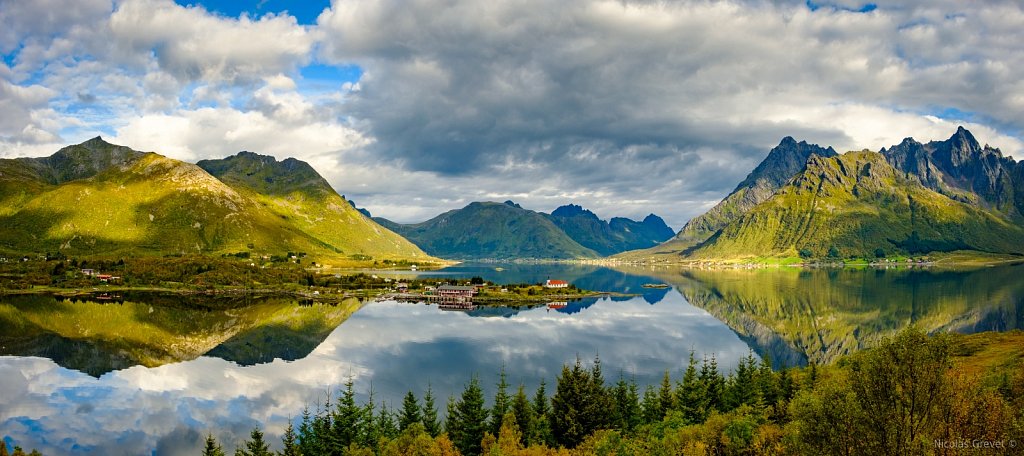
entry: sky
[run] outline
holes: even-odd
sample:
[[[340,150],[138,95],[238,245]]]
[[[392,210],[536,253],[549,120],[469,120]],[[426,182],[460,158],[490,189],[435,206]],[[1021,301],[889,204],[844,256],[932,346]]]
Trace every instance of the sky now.
[[[375,214],[401,222],[422,221],[473,201],[514,201],[539,212],[575,202],[606,218],[657,213],[676,229],[730,192],[785,135],[842,151],[886,148],[909,136],[923,142],[948,138],[962,124],[979,139],[1019,159],[1024,152],[1024,10],[1018,1],[896,0],[890,2],[757,0],[691,1],[430,0],[236,1],[106,0],[0,0],[0,157],[43,156],[98,135],[111,142],[192,162],[247,151],[308,161],[340,192]]]

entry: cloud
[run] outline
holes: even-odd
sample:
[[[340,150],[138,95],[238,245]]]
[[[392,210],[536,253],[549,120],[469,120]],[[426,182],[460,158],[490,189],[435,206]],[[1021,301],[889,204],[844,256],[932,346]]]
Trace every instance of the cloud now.
[[[1020,70],[1024,68],[1020,46],[1024,31],[1011,25],[1024,18],[1018,5],[1008,2],[965,7],[955,3],[907,3],[862,14],[854,1],[812,11],[802,2],[639,2],[526,0],[501,2],[364,0],[336,2],[319,17],[321,58],[335,64],[357,64],[366,71],[346,108],[365,123],[375,156],[402,163],[405,169],[430,172],[456,180],[463,175],[484,180],[511,167],[534,169],[531,181],[559,180],[559,189],[586,193],[585,204],[606,207],[652,194],[677,225],[695,210],[671,208],[679,201],[720,198],[785,135],[846,149],[879,148],[908,135],[934,139],[948,137],[959,123],[985,124],[1004,149],[1019,150],[1021,141],[1012,135],[1023,127]],[[665,158],[631,163],[636,150],[676,151]],[[930,120],[951,108],[973,114],[976,118]],[[674,192],[664,192],[663,184],[673,176],[684,179]],[[558,192],[528,191],[529,199],[540,200],[557,196]],[[710,173],[687,172],[695,164]],[[935,126],[954,126],[940,133]]]
[[[183,7],[168,0],[136,0],[122,3],[109,19],[110,30],[116,50],[135,56],[152,53],[159,63],[161,69],[182,80],[191,81],[199,80],[219,82],[246,83],[260,80],[265,77],[296,70],[298,66],[308,61],[313,41],[312,35],[291,16],[270,14],[254,19],[244,15],[236,19],[215,16],[199,6]]]
[[[515,199],[529,208],[546,211],[570,202],[593,208],[603,217],[660,214],[676,228],[730,191],[784,135],[844,150],[889,146],[910,135],[921,141],[946,138],[962,123],[983,141],[1019,157],[1024,126],[1024,49],[1024,12],[1017,1],[996,1],[968,5],[953,0],[888,2],[872,10],[859,1],[743,0],[708,2],[506,0],[482,3],[465,0],[337,0],[309,27],[286,14],[226,17],[199,6],[182,6],[168,0],[46,2],[18,2],[0,11],[0,104],[0,155],[41,155],[100,133],[136,148],[156,150],[190,160],[230,154],[242,149],[309,160],[341,191],[382,216],[416,222],[477,199]],[[302,67],[353,69],[345,79],[303,81]]]
[[[89,26],[101,22],[109,15],[112,8],[110,0],[78,0],[74,1],[52,0],[37,0],[33,1],[17,1],[5,2],[0,13],[0,53],[7,54],[24,45],[31,45],[52,40],[57,35],[73,35],[79,33]]]
[[[138,366],[109,373],[97,378],[59,367],[48,359],[28,357],[0,357],[0,370],[7,374],[0,386],[0,427],[25,448],[37,448],[45,454],[147,454],[156,449],[159,454],[194,454],[209,431],[228,449],[245,439],[253,427],[259,423],[276,449],[289,418],[295,419],[305,405],[315,406],[328,390],[335,392],[351,375],[359,402],[365,401],[371,386],[377,398],[397,407],[409,387],[424,388],[429,381],[442,414],[447,395],[459,393],[472,373],[480,374],[487,397],[492,397],[497,374],[503,365],[513,386],[522,381],[531,392],[544,376],[550,392],[561,364],[573,361],[574,351],[587,361],[599,353],[609,382],[615,380],[620,369],[636,378],[641,386],[658,383],[665,369],[678,369],[687,348],[695,348],[698,356],[714,352],[722,369],[728,372],[749,349],[728,327],[704,311],[691,306],[676,291],[671,291],[654,307],[639,297],[616,302],[603,298],[576,313],[567,314],[540,308],[519,310],[510,317],[476,317],[423,305],[389,302],[369,303],[337,328],[307,357],[289,363],[281,360],[247,367],[208,357],[150,368]],[[74,413],[84,405],[92,408],[91,413]],[[586,270],[564,272],[585,275],[594,271]],[[574,350],[550,350],[570,345]]]

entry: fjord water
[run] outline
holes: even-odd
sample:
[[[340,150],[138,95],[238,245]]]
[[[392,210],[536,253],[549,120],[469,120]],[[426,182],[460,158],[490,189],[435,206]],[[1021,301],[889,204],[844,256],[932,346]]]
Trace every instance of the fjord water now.
[[[606,378],[612,382],[621,374],[635,378],[642,387],[658,383],[666,369],[677,376],[691,348],[700,357],[713,354],[726,371],[750,351],[788,365],[831,361],[912,323],[931,331],[999,331],[1024,327],[1024,265],[962,271],[857,269],[718,271],[655,269],[623,269],[562,265],[471,264],[416,275],[436,278],[481,276],[500,283],[539,282],[547,278],[568,280],[582,288],[638,294],[634,297],[585,299],[561,308],[479,308],[471,312],[443,311],[432,305],[351,300],[334,305],[301,305],[289,299],[265,298],[242,302],[214,302],[154,295],[125,295],[122,302],[75,302],[42,296],[0,297],[0,436],[47,454],[198,454],[202,437],[210,431],[230,448],[259,423],[275,439],[306,404],[312,407],[351,376],[361,401],[372,387],[375,399],[397,407],[409,388],[420,396],[429,382],[442,410],[449,394],[458,394],[471,375],[479,375],[489,397],[493,393],[498,371],[504,367],[513,388],[522,382],[530,393],[543,377],[551,394],[561,366],[579,357],[588,363],[599,354]],[[672,289],[642,288],[648,282],[668,283]]]

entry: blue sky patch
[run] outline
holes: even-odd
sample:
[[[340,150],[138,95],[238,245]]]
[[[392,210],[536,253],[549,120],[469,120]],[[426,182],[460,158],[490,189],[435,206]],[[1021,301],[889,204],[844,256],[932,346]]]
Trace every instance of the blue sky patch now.
[[[877,4],[873,3],[867,3],[859,8],[851,8],[825,3],[817,3],[810,0],[806,0],[806,6],[812,11],[816,11],[823,7],[827,7],[834,11],[845,11],[863,13],[867,13],[877,9]]]
[[[330,81],[335,83],[356,82],[362,77],[363,69],[356,65],[335,66],[316,63],[304,67],[300,69],[300,74],[303,80],[308,81]]]
[[[251,18],[257,18],[269,13],[281,14],[286,12],[295,18],[299,24],[308,25],[315,24],[318,16],[331,5],[329,0],[305,0],[299,1],[277,0],[216,0],[196,1],[174,0],[181,6],[201,5],[206,9],[223,16],[237,18],[243,13],[247,13]]]

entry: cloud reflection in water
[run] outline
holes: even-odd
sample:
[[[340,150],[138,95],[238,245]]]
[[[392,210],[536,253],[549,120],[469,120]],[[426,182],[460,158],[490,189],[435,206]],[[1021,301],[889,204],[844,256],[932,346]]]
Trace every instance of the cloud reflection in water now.
[[[23,447],[40,449],[45,454],[83,453],[106,454],[198,454],[204,434],[211,432],[230,449],[258,423],[266,425],[269,436],[275,440],[307,404],[314,408],[328,390],[335,390],[351,375],[361,401],[372,387],[376,398],[400,407],[401,397],[411,388],[420,396],[429,381],[441,408],[449,394],[458,394],[471,375],[479,374],[488,397],[493,394],[498,372],[504,365],[511,385],[525,384],[531,392],[543,377],[547,381],[550,393],[561,366],[579,357],[588,363],[599,354],[607,381],[614,381],[620,372],[635,377],[641,385],[656,384],[667,368],[677,374],[691,347],[700,355],[715,353],[720,365],[730,369],[749,349],[729,328],[673,291],[654,306],[640,297],[622,301],[602,299],[571,314],[540,307],[520,310],[505,317],[476,317],[460,312],[443,311],[434,306],[388,302],[368,304],[340,326],[306,358],[290,362],[277,359],[270,363],[243,367],[228,361],[209,357],[152,368],[137,366],[103,375],[98,379],[58,366],[48,359],[27,357],[0,357],[0,434],[9,435]]]

